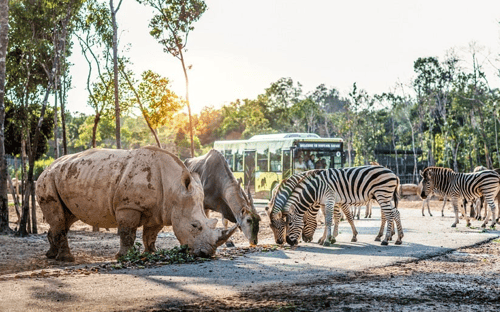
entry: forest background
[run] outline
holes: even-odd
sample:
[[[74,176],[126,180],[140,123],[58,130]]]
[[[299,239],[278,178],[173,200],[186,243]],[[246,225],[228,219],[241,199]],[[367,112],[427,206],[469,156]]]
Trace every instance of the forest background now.
[[[181,159],[206,153],[216,140],[246,139],[254,135],[287,132],[312,132],[324,137],[339,137],[344,139],[347,166],[367,164],[371,161],[378,161],[381,154],[389,155],[398,161],[398,157],[410,157],[413,163],[448,167],[461,172],[468,172],[478,165],[494,168],[500,167],[500,152],[498,140],[500,103],[500,92],[497,85],[491,85],[487,72],[500,77],[499,54],[485,55],[481,47],[472,42],[465,53],[458,53],[452,46],[443,58],[423,56],[413,61],[414,77],[410,83],[395,82],[392,90],[381,94],[370,94],[354,81],[348,93],[343,94],[335,88],[321,84],[311,90],[303,90],[302,85],[291,77],[284,77],[272,83],[254,98],[235,99],[229,103],[205,107],[193,115],[189,107],[188,76],[189,65],[184,60],[188,35],[208,7],[201,0],[138,0],[157,12],[149,23],[150,33],[164,48],[165,53],[181,61],[186,79],[186,94],[181,96],[172,91],[170,80],[151,69],[140,73],[133,72],[126,51],[117,51],[116,18],[123,1],[73,0],[10,0],[8,18],[8,43],[5,61],[5,96],[4,143],[10,177],[23,178],[27,167],[34,167],[33,179],[57,157],[95,147],[132,149],[151,144],[160,146],[178,155]],[[71,63],[68,57],[77,52],[84,56],[88,66],[87,78],[88,104],[94,113],[77,113],[67,110],[68,91],[72,88]]]

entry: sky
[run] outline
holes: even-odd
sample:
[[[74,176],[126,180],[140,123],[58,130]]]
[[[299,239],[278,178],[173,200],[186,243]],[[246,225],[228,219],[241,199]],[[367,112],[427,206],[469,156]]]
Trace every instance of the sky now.
[[[289,77],[302,84],[304,93],[312,91],[320,84],[339,90],[346,97],[354,82],[371,95],[393,91],[397,83],[409,83],[414,76],[413,63],[417,58],[433,56],[443,60],[447,52],[453,49],[465,59],[464,68],[471,57],[469,45],[475,42],[480,60],[489,71],[493,72],[492,63],[500,67],[500,0],[460,0],[378,1],[314,0],[303,1],[287,0],[206,0],[208,9],[194,25],[195,29],[190,33],[185,58],[188,64],[193,66],[189,73],[189,96],[193,113],[199,113],[204,106],[220,107],[238,99],[254,99],[273,83],[283,77]],[[119,51],[129,47],[125,54],[134,63],[131,67],[138,77],[143,71],[151,69],[171,80],[171,89],[180,96],[185,96],[185,80],[180,61],[169,54],[149,34],[148,25],[154,11],[134,1],[124,1],[117,15],[119,31]],[[73,112],[93,113],[87,105],[88,93],[86,89],[87,64],[75,43],[72,61],[73,89],[69,91],[67,108]],[[492,74],[489,82],[495,87],[500,87],[499,78]]]

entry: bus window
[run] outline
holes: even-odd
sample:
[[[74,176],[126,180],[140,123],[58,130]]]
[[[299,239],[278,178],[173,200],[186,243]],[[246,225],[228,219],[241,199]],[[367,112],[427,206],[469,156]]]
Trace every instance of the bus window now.
[[[234,171],[237,172],[243,172],[243,155],[237,151],[235,154],[235,166]]]
[[[295,150],[294,153],[294,160],[293,158],[294,164],[294,173],[296,173],[309,170],[307,168],[306,161],[310,160],[309,159],[309,155],[304,155],[304,153],[300,150]],[[306,157],[306,159],[303,158]]]
[[[270,154],[270,171],[273,172],[280,172],[281,170],[281,150],[280,148],[275,150],[271,149]]]
[[[290,150],[283,150],[283,179],[286,178],[288,178],[291,174],[291,166],[290,168],[291,160],[291,155]]]
[[[332,168],[342,168],[342,153],[340,151],[336,151],[338,152],[335,152],[334,161],[334,167]]]
[[[265,150],[261,152],[259,150],[257,153],[257,166],[256,171],[262,172],[266,172],[269,171],[268,168],[268,149],[265,149]]]
[[[254,151],[246,151],[244,152],[245,160],[244,181],[247,185],[250,185],[250,191],[255,194],[255,162],[256,152]]]
[[[226,150],[225,153],[225,158],[228,164],[232,171],[233,170],[234,172],[233,163],[233,156],[231,151],[230,150]]]

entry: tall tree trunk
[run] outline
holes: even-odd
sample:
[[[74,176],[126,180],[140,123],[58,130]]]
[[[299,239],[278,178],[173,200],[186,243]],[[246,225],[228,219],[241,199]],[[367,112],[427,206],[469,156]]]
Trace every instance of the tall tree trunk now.
[[[415,145],[414,132],[413,126],[411,126],[412,134],[412,146],[414,162],[413,174],[413,178],[412,182],[415,184],[418,184],[419,182],[419,177],[417,167],[417,158]]]
[[[458,156],[458,149],[460,145],[460,141],[458,139],[457,142],[456,148],[453,149],[454,168],[454,169],[455,172],[459,172],[458,169],[457,154]]]
[[[183,71],[185,76],[186,88],[186,102],[188,110],[189,121],[190,141],[190,145],[191,157],[194,157],[194,143],[193,128],[191,111],[189,97],[189,82],[187,73],[181,48],[179,48],[180,54],[180,58],[182,65]]]
[[[498,166],[500,169],[500,154],[498,142],[498,138],[497,123],[497,116],[494,117],[496,117],[494,121],[495,123],[495,140],[497,156]],[[495,114],[496,116],[496,113]]]
[[[96,135],[98,124],[100,120],[100,114],[98,113],[96,113],[94,120],[94,125],[92,131],[92,148],[96,148]]]
[[[100,120],[100,113],[97,112],[94,119],[94,125],[92,131],[92,148],[96,148],[96,135],[98,124]],[[95,232],[99,232],[99,227],[97,226],[93,226],[92,231]]]
[[[5,90],[6,68],[6,59],[8,40],[8,27],[9,5],[8,0],[0,0],[0,234],[9,234],[13,232],[9,225],[9,212],[7,186],[7,162],[5,154],[5,105]]]
[[[31,232],[33,234],[38,234],[37,226],[36,207],[36,198],[35,194],[36,186],[36,182],[34,181],[32,181],[31,188],[31,219],[32,223]]]
[[[392,123],[392,141],[395,153],[395,161],[396,171],[396,175],[399,176],[399,168],[398,159],[397,148],[395,138],[394,122],[394,118],[391,118]]]
[[[65,118],[65,101],[63,95],[66,92],[63,92],[63,85],[61,85],[60,90],[60,97],[59,95],[60,101],[61,115],[62,135],[63,151],[63,155],[67,155],[68,154],[67,147],[67,136]]]
[[[57,84],[57,73],[56,76],[55,80],[54,97],[54,155],[55,159],[59,158],[59,154],[58,135],[58,127],[57,98],[58,93]]]
[[[117,44],[117,33],[116,12],[118,11],[122,1],[120,1],[116,10],[114,9],[113,0],[110,0],[110,6],[113,28],[113,53],[114,75],[114,92],[115,108],[116,130],[116,139],[117,149],[121,149],[120,126],[120,110],[118,94],[118,67]]]

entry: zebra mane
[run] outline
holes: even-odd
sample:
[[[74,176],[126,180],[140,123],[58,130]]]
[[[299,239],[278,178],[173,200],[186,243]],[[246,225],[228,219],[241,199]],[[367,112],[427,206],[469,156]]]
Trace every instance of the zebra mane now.
[[[288,178],[281,181],[273,195],[269,203],[269,206],[272,207],[271,216],[284,211],[285,205],[293,191],[300,183],[310,176],[322,170],[319,169],[315,169],[295,174]],[[277,203],[278,197],[279,199]]]
[[[427,171],[432,170],[437,170],[439,172],[449,172],[453,173],[454,171],[452,169],[443,167],[432,166],[425,168],[422,172],[422,174],[425,174]]]

